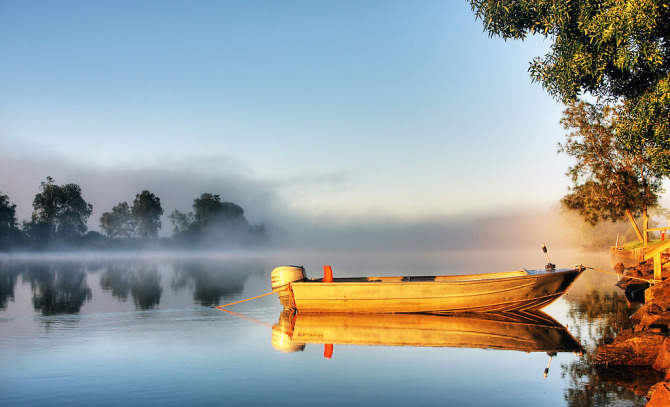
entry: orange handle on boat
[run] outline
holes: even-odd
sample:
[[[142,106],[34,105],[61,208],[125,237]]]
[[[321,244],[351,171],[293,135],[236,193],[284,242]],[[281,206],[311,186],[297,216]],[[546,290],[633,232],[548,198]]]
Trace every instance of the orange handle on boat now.
[[[332,358],[333,352],[333,344],[324,344],[324,358],[325,358],[329,359]]]
[[[324,270],[324,273],[323,282],[333,282],[333,274],[332,269],[330,265],[325,265],[323,266]]]

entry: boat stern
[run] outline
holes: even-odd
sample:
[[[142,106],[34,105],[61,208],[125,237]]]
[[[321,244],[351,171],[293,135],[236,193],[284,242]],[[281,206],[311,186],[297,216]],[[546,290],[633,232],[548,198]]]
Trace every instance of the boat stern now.
[[[271,286],[273,291],[277,292],[280,302],[285,309],[296,309],[295,302],[291,288],[291,283],[305,280],[305,276],[304,267],[291,265],[275,267],[271,273]]]

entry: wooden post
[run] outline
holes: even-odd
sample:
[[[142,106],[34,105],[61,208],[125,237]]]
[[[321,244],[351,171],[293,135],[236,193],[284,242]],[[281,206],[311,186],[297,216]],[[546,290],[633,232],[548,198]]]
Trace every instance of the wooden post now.
[[[659,252],[654,255],[653,259],[654,271],[654,280],[659,282],[663,279],[661,274],[662,270],[661,257],[661,252]]]
[[[648,244],[648,218],[647,211],[643,210],[642,216],[643,214],[643,246],[646,248]]]
[[[654,274],[654,280],[659,282],[662,278],[662,268],[661,257],[662,253],[667,252],[670,248],[670,241],[666,241],[658,244],[651,248],[643,254],[643,261],[647,261],[653,258]]]
[[[630,210],[626,210],[625,212],[628,218],[631,223],[634,230],[639,240],[639,241],[644,243],[644,240],[641,232],[640,231]]]

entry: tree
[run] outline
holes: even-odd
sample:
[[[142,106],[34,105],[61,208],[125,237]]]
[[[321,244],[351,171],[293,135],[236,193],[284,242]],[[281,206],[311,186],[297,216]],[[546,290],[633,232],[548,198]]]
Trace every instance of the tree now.
[[[250,242],[255,242],[265,237],[266,233],[264,226],[251,226],[245,216],[243,208],[235,203],[223,201],[218,194],[204,193],[193,201],[193,212],[183,213],[177,210],[173,211],[169,217],[173,224],[175,237],[188,238],[192,241],[199,240],[205,240],[210,244]]]
[[[164,212],[159,197],[147,190],[145,190],[135,196],[131,210],[133,220],[136,234],[142,238],[157,237],[159,231],[161,227],[161,222],[160,218]]]
[[[644,240],[638,229],[633,217],[641,213],[646,224],[648,208],[656,205],[662,188],[663,172],[653,165],[653,148],[645,144],[643,139],[633,148],[625,144],[625,137],[616,137],[626,131],[620,129],[620,116],[626,114],[626,106],[615,108],[579,102],[570,104],[565,111],[561,122],[565,129],[571,131],[567,136],[567,141],[560,145],[560,150],[575,158],[577,163],[568,170],[573,183],[569,193],[561,200],[566,207],[578,211],[590,224],[595,224],[600,220],[608,220],[615,221],[627,216],[636,230],[640,239]]]
[[[133,219],[130,208],[127,202],[121,202],[112,208],[112,211],[103,213],[100,219],[100,226],[107,236],[111,238],[127,238],[131,236],[134,228]]]
[[[248,223],[244,217],[244,209],[238,205],[231,202],[222,202],[219,195],[208,193],[203,193],[200,197],[195,199],[193,205],[195,223],[201,228],[206,228],[212,225],[224,223],[230,223],[237,222]]]
[[[532,61],[529,70],[533,81],[538,82],[554,97],[567,104],[575,103],[583,94],[589,94],[610,107],[599,107],[599,112],[585,106],[569,107],[564,118],[564,126],[580,129],[580,136],[569,136],[563,151],[577,158],[577,165],[568,171],[575,182],[570,192],[563,200],[565,204],[578,210],[590,221],[619,217],[635,204],[640,205],[637,210],[646,215],[646,208],[656,202],[660,179],[670,175],[670,8],[666,0],[589,0],[573,1],[543,0],[470,0],[471,7],[490,35],[510,39],[524,39],[531,35],[539,35],[551,40],[551,46],[547,54]],[[613,199],[606,198],[609,192],[615,192]]]
[[[74,184],[56,185],[52,177],[47,177],[45,182],[41,182],[40,191],[35,197],[33,203],[33,211],[30,222],[24,223],[24,228],[33,240],[44,241],[49,241],[57,237],[66,240],[70,240],[83,235],[87,229],[87,221],[92,211],[92,205],[86,202],[82,196],[81,186]]]
[[[5,194],[0,193],[0,249],[8,248],[13,242],[14,238],[18,233],[16,214],[16,205],[11,203],[8,196]]]
[[[471,7],[491,36],[498,36],[504,39],[524,39],[531,35],[540,35],[552,41],[549,52],[543,57],[537,57],[531,62],[529,70],[533,80],[541,83],[549,93],[565,102],[573,100],[585,92],[610,100],[636,98],[667,85],[670,68],[670,10],[666,0],[587,0],[575,1],[545,0],[470,0]]]
[[[192,212],[184,213],[178,210],[174,210],[168,217],[173,225],[173,233],[176,235],[184,233],[190,230],[194,223],[194,216]]]
[[[169,217],[173,224],[175,234],[186,233],[202,233],[206,231],[211,231],[232,226],[244,226],[249,227],[248,222],[244,216],[244,209],[235,203],[222,201],[219,194],[204,193],[198,198],[194,199],[193,204],[194,211],[187,214],[181,212],[177,210],[173,211]]]

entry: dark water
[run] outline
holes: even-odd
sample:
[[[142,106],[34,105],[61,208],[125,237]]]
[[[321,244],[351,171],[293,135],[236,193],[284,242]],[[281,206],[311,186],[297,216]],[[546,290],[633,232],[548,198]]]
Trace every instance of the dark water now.
[[[212,306],[263,293],[269,290],[269,272],[277,264],[304,264],[310,276],[318,275],[322,264],[331,263],[338,276],[372,275],[449,274],[497,271],[542,264],[541,255],[534,253],[484,252],[399,253],[240,253],[228,255],[180,253],[138,256],[55,256],[36,258],[0,258],[0,406],[47,405],[51,406],[94,405],[312,405],[398,405],[541,406],[644,405],[645,372],[602,372],[592,366],[593,349],[626,326],[632,309],[613,285],[616,279],[604,274],[585,273],[571,289],[570,293],[545,309],[587,351],[583,354],[562,351],[552,357],[548,377],[542,375],[551,357],[544,351],[533,351],[533,343],[509,350],[482,349],[490,335],[463,347],[393,346],[335,345],[331,358],[324,358],[324,345],[310,342],[291,353],[272,342],[272,326],[278,322],[282,310],[274,296],[233,307],[242,317],[215,310]],[[580,263],[608,266],[606,256],[567,251],[555,253],[552,260],[560,265]],[[372,332],[384,328],[384,321],[373,321]]]

